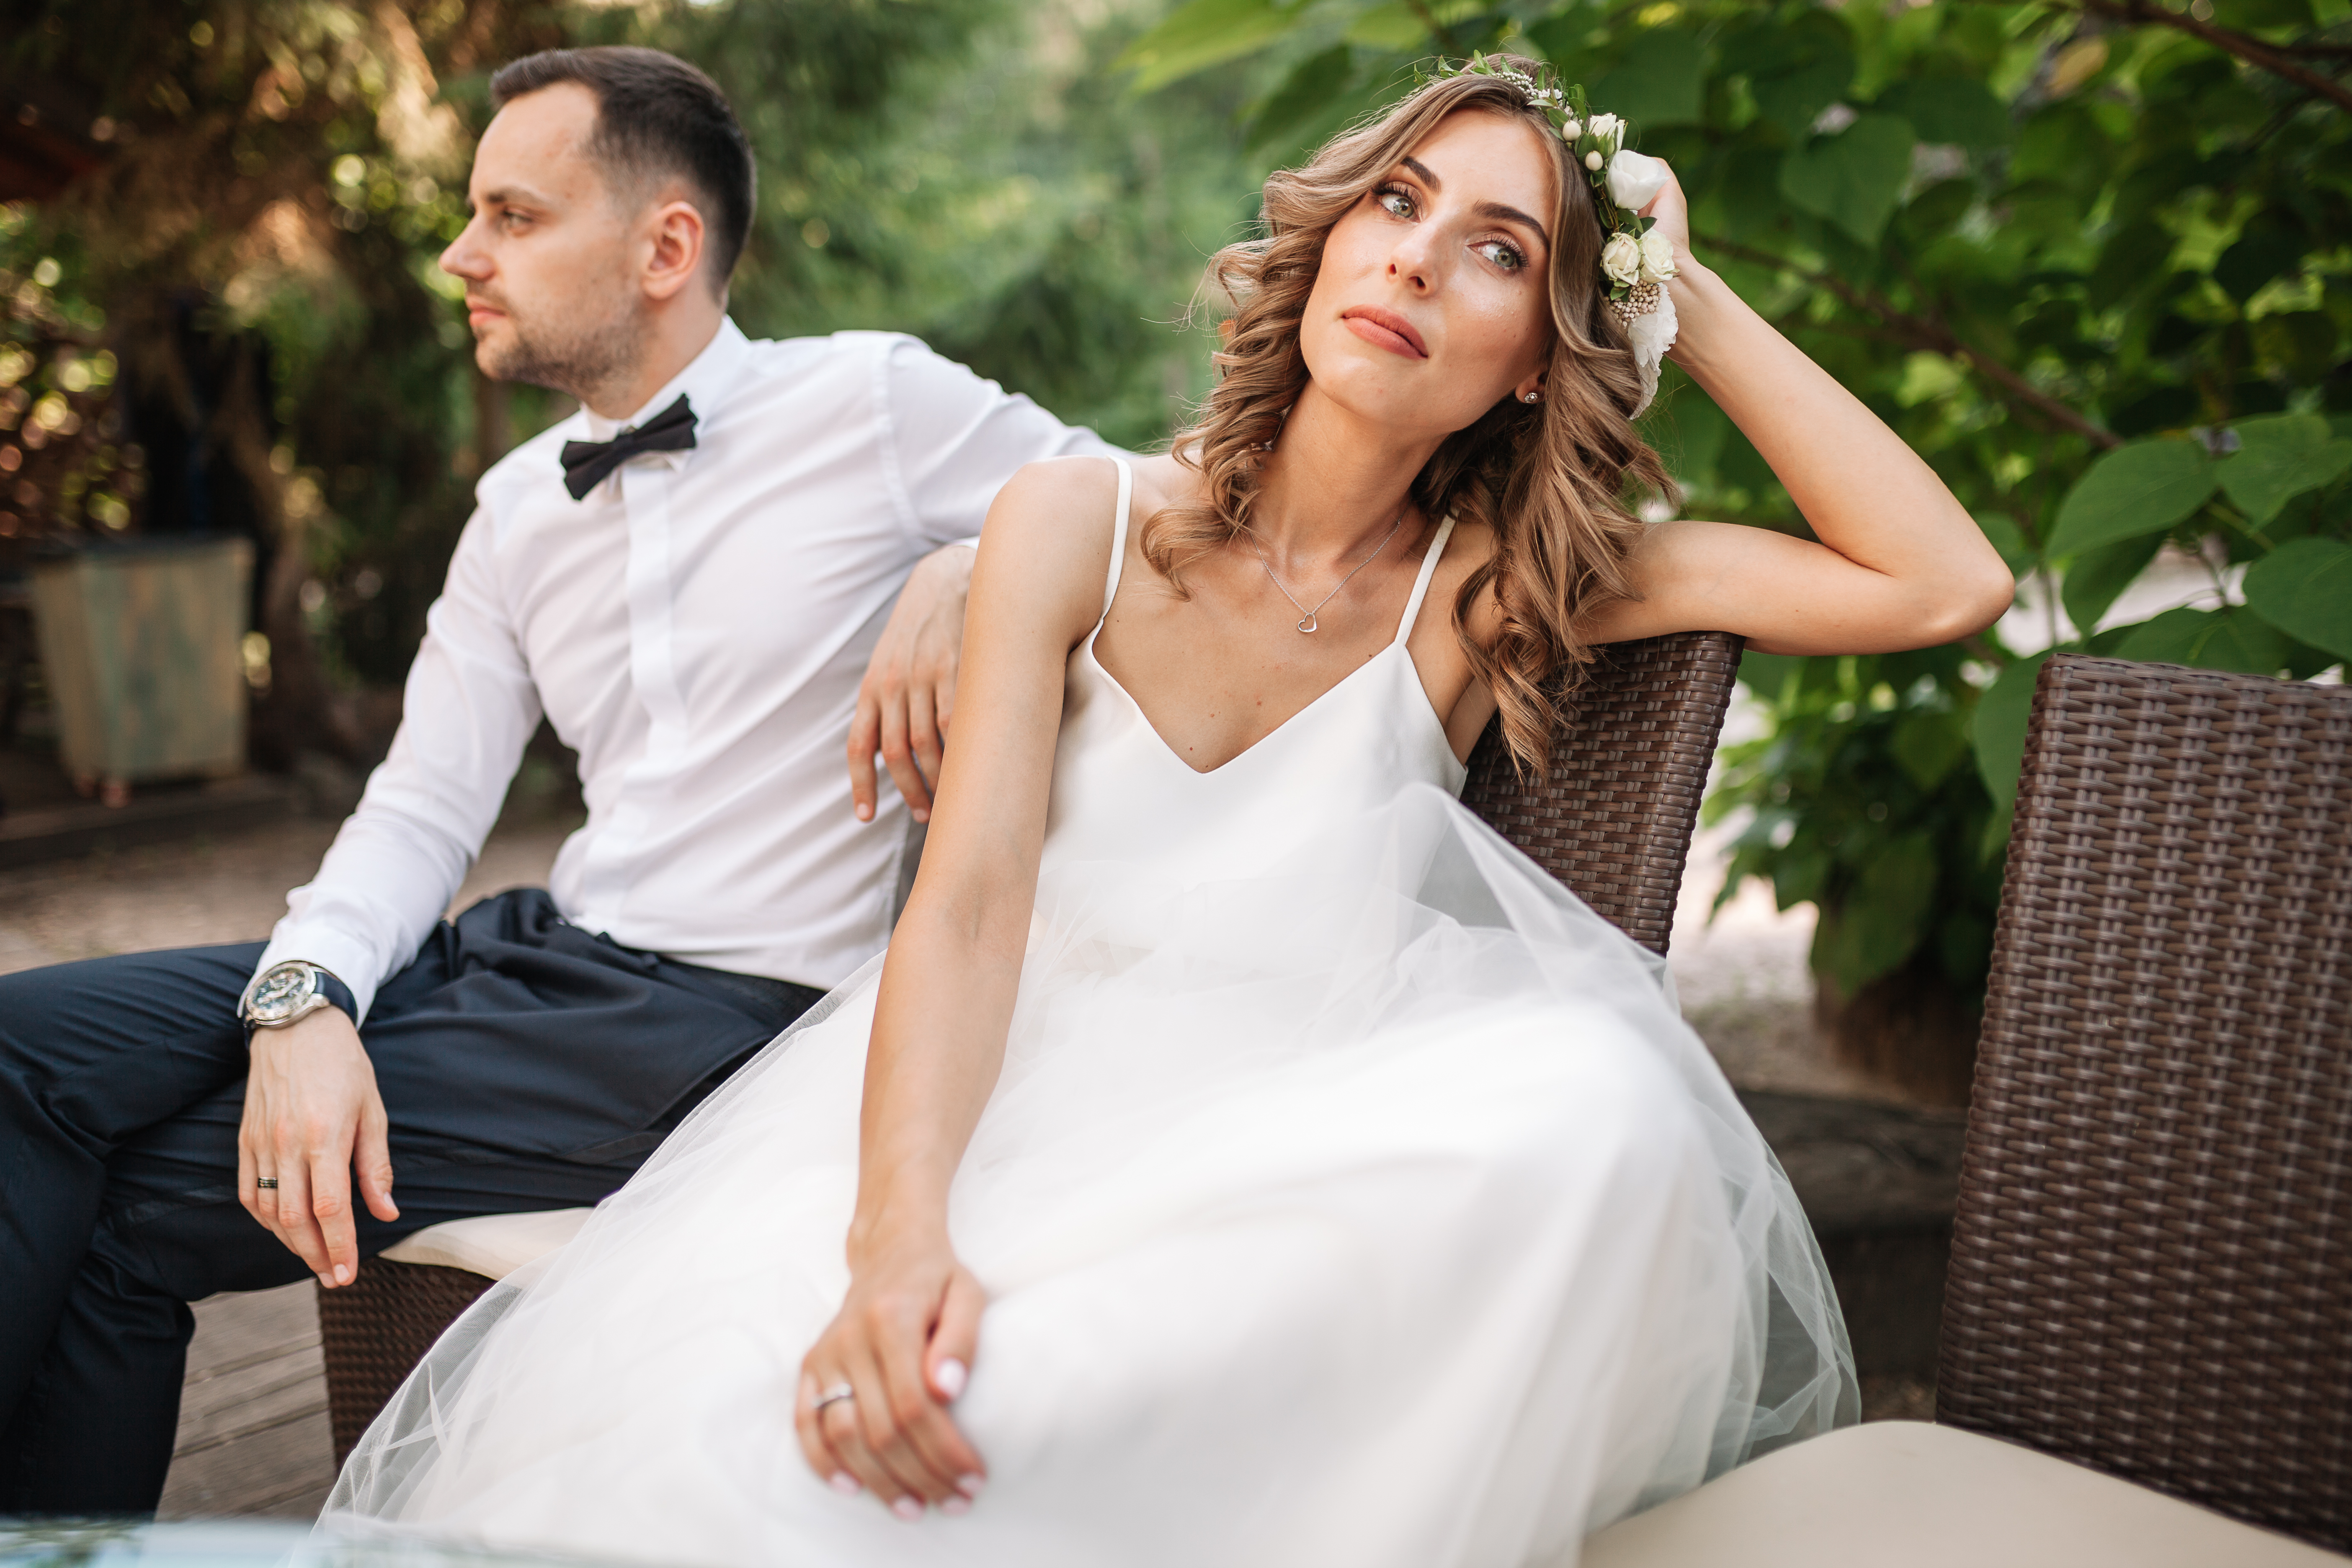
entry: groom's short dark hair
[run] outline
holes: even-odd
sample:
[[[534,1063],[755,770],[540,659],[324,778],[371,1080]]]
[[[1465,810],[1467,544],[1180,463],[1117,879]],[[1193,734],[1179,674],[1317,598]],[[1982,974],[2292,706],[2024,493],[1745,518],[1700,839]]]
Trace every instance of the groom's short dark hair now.
[[[749,142],[724,94],[708,75],[684,60],[659,50],[629,46],[545,50],[511,62],[495,73],[490,85],[494,106],[568,81],[591,90],[599,103],[598,128],[589,150],[599,160],[627,179],[666,174],[683,179],[705,198],[708,253],[714,287],[722,291],[747,238],[754,210],[755,174]]]

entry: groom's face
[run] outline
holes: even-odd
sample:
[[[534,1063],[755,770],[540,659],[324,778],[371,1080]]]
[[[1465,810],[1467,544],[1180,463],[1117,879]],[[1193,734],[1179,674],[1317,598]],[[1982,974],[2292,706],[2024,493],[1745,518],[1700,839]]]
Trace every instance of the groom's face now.
[[[645,303],[633,268],[640,201],[630,189],[615,189],[611,171],[588,150],[597,123],[598,100],[584,86],[564,82],[513,100],[499,111],[480,142],[469,184],[470,222],[440,258],[442,268],[463,280],[478,364],[493,378],[523,381],[583,396],[626,370],[646,334]]]

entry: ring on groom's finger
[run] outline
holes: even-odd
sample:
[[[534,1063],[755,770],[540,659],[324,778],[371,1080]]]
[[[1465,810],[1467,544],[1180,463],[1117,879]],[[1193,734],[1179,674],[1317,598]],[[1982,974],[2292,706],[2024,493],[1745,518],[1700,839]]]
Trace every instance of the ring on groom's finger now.
[[[257,1178],[256,1185],[258,1190],[276,1190],[278,1186],[278,1180],[274,1177],[262,1176]]]
[[[854,1388],[844,1381],[823,1391],[811,1405],[812,1415],[819,1415],[828,1406],[834,1404],[855,1400]]]

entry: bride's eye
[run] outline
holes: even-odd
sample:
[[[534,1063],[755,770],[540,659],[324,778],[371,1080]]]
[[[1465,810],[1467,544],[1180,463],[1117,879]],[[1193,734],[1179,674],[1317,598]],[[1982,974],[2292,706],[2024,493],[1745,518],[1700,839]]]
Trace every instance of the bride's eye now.
[[[1499,239],[1489,239],[1477,242],[1473,247],[1475,252],[1507,272],[1516,272],[1524,268],[1527,264],[1525,256],[1517,247],[1507,241]]]
[[[1393,216],[1409,218],[1413,216],[1414,205],[1412,195],[1401,187],[1393,185],[1382,185],[1374,191],[1374,200],[1386,211]]]

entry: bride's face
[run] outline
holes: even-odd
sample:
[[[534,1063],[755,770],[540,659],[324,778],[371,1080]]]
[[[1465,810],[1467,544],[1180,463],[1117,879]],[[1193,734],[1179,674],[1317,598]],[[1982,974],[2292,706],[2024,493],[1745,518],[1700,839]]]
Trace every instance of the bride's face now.
[[[1500,400],[1529,386],[1548,360],[1552,340],[1548,294],[1551,226],[1559,207],[1551,159],[1530,125],[1492,114],[1465,110],[1444,120],[1331,229],[1300,328],[1301,351],[1316,388],[1360,417],[1439,437],[1470,426]]]

